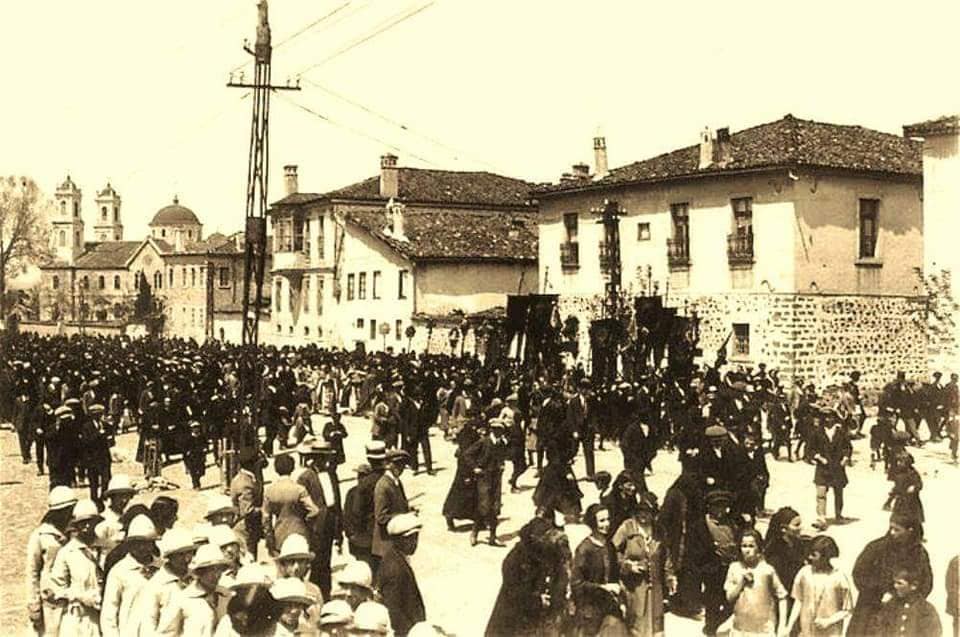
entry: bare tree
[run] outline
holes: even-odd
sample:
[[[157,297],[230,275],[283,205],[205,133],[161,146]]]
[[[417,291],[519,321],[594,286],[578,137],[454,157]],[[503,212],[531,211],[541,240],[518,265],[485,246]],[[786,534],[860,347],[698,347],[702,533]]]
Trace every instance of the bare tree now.
[[[0,178],[0,318],[5,317],[5,305],[4,301],[8,276],[15,276],[23,272],[28,265],[39,262],[50,255],[48,236],[47,219],[51,205],[32,178],[25,177],[5,176]]]

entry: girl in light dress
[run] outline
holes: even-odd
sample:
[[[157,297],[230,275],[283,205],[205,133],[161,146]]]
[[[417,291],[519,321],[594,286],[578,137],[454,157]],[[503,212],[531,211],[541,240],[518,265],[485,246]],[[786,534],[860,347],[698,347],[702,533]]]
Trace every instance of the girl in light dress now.
[[[761,550],[762,538],[759,532],[754,529],[747,529],[741,534],[738,542],[740,559],[732,563],[727,572],[724,588],[727,599],[733,607],[733,614],[726,624],[730,627],[728,634],[732,637],[775,637],[787,620],[787,592],[773,567],[764,560]]]
[[[812,541],[806,564],[799,572],[795,578],[791,595],[795,601],[787,625],[781,630],[781,635],[789,635],[799,619],[800,624],[799,637],[839,637],[843,636],[844,620],[850,616],[852,605],[851,585],[847,575],[833,567],[830,560],[839,556],[839,550],[835,541],[827,535],[819,535]]]

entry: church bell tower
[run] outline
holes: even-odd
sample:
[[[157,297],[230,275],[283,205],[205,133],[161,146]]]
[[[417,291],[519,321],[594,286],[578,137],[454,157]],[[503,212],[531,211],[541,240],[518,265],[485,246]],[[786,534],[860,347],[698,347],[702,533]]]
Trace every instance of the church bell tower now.
[[[84,224],[81,214],[81,206],[82,192],[68,175],[65,180],[55,191],[55,202],[56,208],[52,218],[52,247],[57,261],[73,264],[76,259],[84,252]]]
[[[121,220],[121,198],[108,181],[105,188],[99,192],[96,199],[97,209],[94,229],[95,241],[99,242],[110,241],[123,241],[123,226]]]

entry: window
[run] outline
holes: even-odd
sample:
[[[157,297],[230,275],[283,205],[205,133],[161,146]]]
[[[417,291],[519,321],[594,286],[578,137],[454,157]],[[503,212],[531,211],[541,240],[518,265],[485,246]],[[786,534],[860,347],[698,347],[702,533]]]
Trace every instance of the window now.
[[[88,278],[85,274],[82,278],[82,282],[81,282],[83,290],[84,289],[89,289],[89,280]]]
[[[565,213],[563,216],[563,221],[565,229],[566,242],[570,243],[578,241],[578,225],[579,221],[578,217],[578,213]]]
[[[192,230],[188,230],[187,232],[187,236],[188,240],[192,240],[193,238],[193,234]]]
[[[381,276],[381,271],[374,271],[372,275],[372,282],[371,299],[380,299],[380,288],[379,284]]]
[[[305,218],[303,229],[303,251],[309,259],[311,249],[310,224],[310,220]]]
[[[304,276],[302,288],[303,302],[302,310],[305,314],[309,312],[310,302],[310,281],[311,277],[309,275],[305,277]]]
[[[403,333],[402,326],[402,320],[395,320],[395,339],[399,342],[402,338]]]
[[[278,333],[281,333],[282,329],[282,326],[279,324],[277,324],[276,327]]]
[[[873,258],[877,257],[877,247],[879,212],[879,199],[859,199],[859,258]]]
[[[82,236],[80,231],[75,232],[75,241],[74,245],[79,248],[82,244]]]
[[[305,326],[304,329],[304,334],[305,336],[309,336],[310,334],[310,328],[309,326]]]
[[[168,271],[168,284],[170,288],[172,288],[174,284],[174,270],[171,266]]]
[[[293,220],[293,251],[302,251],[304,244],[303,240],[304,226],[303,219],[298,217]]]
[[[121,279],[119,275],[115,275],[114,277],[113,284],[113,288],[116,290],[120,290],[121,286]]]
[[[102,206],[101,209],[101,218],[104,222],[108,220],[108,210],[106,206]]]
[[[321,316],[323,312],[323,301],[324,283],[324,279],[321,274],[317,279],[316,307],[316,313]]]
[[[369,322],[369,336],[370,340],[375,340],[377,336],[377,324],[375,319],[371,319]]]
[[[733,199],[732,203],[734,218],[735,233],[737,237],[752,237],[752,198],[743,198]]]
[[[317,218],[318,229],[317,230],[317,238],[318,258],[323,260],[324,252],[324,217],[321,216]]]
[[[120,218],[119,217],[119,207],[115,206],[113,208],[113,218],[114,222],[119,222]]]
[[[355,274],[347,274],[347,300],[350,301],[354,299],[355,287]]]
[[[689,203],[671,204],[671,212],[672,234],[675,241],[680,244],[689,247]]]
[[[359,273],[359,277],[357,295],[360,300],[366,299],[366,290],[367,276],[365,272],[361,272],[363,273]]]
[[[646,241],[650,240],[651,236],[650,228],[650,224],[645,222],[637,224],[637,241]]]
[[[104,290],[106,286],[105,283],[105,278],[102,274],[98,276],[98,281],[97,285],[99,290]]]
[[[743,323],[733,323],[733,355],[740,357],[748,357],[750,354],[750,328],[749,324]]]
[[[281,296],[282,292],[282,283],[280,279],[276,279],[274,285],[274,305],[277,312],[281,312],[282,310]]]
[[[162,289],[162,283],[163,279],[160,271],[155,272],[153,277],[154,283],[154,287],[157,289]]]
[[[79,217],[80,215],[79,202],[74,200],[73,205],[73,216],[75,217]]]
[[[165,238],[166,236],[166,229],[164,228],[162,228],[160,232],[161,233],[161,237]]]
[[[407,277],[409,273],[408,270],[403,269],[398,271],[398,299],[407,299]]]
[[[61,199],[60,204],[60,210],[61,216],[65,216],[66,214],[66,201]]]
[[[196,268],[192,267],[191,266],[190,271],[191,287],[196,287],[197,283],[197,276]]]
[[[55,275],[54,275],[52,279],[52,288],[56,290],[57,289],[59,288],[59,277]]]
[[[356,327],[359,329],[363,329],[365,325],[365,320],[362,318],[358,318],[356,321]]]
[[[295,302],[294,294],[294,290],[292,285],[288,279],[287,290],[287,304],[289,313],[294,313],[294,300]],[[291,328],[292,331],[292,325]]]
[[[219,267],[218,271],[219,277],[219,286],[222,288],[229,287],[230,283],[230,272],[228,267]]]
[[[63,229],[59,233],[59,239],[58,243],[60,247],[65,247],[66,243],[66,233]]]
[[[184,265],[181,270],[181,286],[183,287],[187,287],[187,269]]]

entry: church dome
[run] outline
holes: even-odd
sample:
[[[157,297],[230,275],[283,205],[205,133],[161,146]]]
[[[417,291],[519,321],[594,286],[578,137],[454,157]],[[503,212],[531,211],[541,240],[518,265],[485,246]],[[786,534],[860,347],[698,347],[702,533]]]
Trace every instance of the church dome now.
[[[149,225],[151,226],[166,225],[193,224],[200,225],[200,221],[192,210],[179,204],[178,198],[174,197],[172,204],[164,207],[158,211]]]

